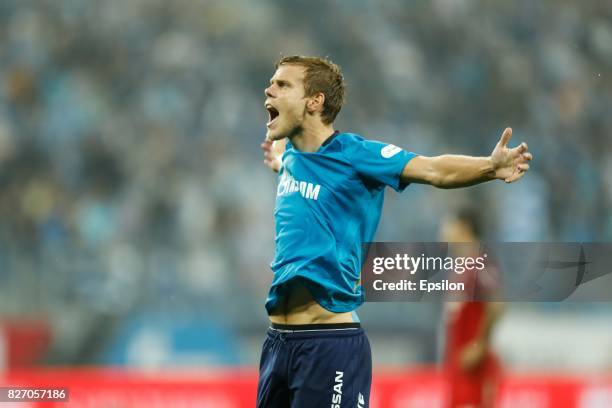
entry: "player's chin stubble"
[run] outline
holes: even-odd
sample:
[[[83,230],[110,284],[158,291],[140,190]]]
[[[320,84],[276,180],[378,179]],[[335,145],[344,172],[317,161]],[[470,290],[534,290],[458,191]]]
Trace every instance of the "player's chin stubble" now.
[[[304,130],[304,126],[303,125],[307,112],[307,110],[305,106],[302,113],[302,117],[298,119],[296,119],[290,128],[286,133],[287,134],[287,138],[291,139],[296,136],[302,134]]]

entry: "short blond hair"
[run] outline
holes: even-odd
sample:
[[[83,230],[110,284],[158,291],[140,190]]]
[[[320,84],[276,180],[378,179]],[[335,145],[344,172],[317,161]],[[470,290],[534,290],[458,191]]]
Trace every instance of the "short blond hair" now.
[[[346,88],[343,76],[339,66],[327,59],[318,57],[312,57],[295,55],[293,56],[282,57],[275,63],[275,68],[287,64],[301,66],[305,68],[304,86],[305,90],[305,94],[308,98],[320,92],[325,95],[325,99],[323,109],[321,115],[323,123],[330,124],[335,120],[343,105],[345,97]]]

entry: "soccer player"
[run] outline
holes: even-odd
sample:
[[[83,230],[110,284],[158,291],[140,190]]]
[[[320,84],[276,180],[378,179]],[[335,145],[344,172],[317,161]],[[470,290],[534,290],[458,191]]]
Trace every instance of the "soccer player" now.
[[[494,407],[501,376],[501,366],[497,357],[491,348],[491,334],[501,315],[503,304],[498,302],[471,301],[473,297],[463,301],[446,303],[447,314],[446,325],[445,368],[449,384],[449,396],[446,408],[490,408]],[[463,243],[478,242],[480,234],[480,218],[475,210],[464,208],[441,225],[441,241]],[[471,288],[472,295],[480,299],[494,296],[498,289],[496,278],[489,282],[478,275],[478,270],[468,270],[458,278]],[[455,247],[459,250],[477,251],[477,248]],[[474,256],[474,252],[464,254],[453,254],[457,256]]]
[[[262,350],[256,407],[332,407],[369,407],[372,362],[369,343],[354,312],[364,300],[360,278],[363,256],[361,244],[372,240],[379,220],[386,186],[402,191],[409,183],[425,183],[441,188],[456,188],[499,179],[509,183],[519,180],[529,168],[530,155],[525,142],[514,148],[507,147],[512,131],[507,127],[489,157],[446,155],[431,157],[420,156],[393,145],[367,140],[356,134],[335,131],[333,123],[344,102],[345,85],[340,68],[328,60],[315,57],[292,56],[279,59],[269,85],[265,90],[265,106],[269,114],[266,139],[262,146],[265,164],[279,173],[275,211],[276,251],[271,267],[274,274],[266,305],[271,324]]]

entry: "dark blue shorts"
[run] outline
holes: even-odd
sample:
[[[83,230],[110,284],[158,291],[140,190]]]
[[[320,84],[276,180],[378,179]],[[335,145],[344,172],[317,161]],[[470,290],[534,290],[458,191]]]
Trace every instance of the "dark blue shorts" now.
[[[257,401],[257,408],[339,408],[343,407],[360,408],[368,408],[372,374],[372,366],[370,344],[363,330],[357,322],[328,325],[274,325],[268,331],[268,336],[264,343],[261,357]]]

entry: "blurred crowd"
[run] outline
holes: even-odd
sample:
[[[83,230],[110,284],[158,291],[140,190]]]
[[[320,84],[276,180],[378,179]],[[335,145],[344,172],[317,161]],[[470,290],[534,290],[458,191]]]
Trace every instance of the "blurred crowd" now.
[[[517,185],[490,184],[452,193],[414,185],[401,195],[389,193],[378,239],[401,241],[436,241],[439,220],[463,204],[478,203],[487,222],[485,238],[500,241],[612,241],[612,26],[612,2],[539,0],[488,2],[481,0],[386,1],[110,0],[4,0],[0,6],[0,314],[39,313],[46,310],[77,317],[82,310],[120,317],[140,308],[193,311],[215,317],[222,311],[239,327],[265,320],[263,302],[271,275],[268,265],[273,255],[273,217],[275,178],[263,165],[259,145],[264,136],[267,115],[263,107],[263,91],[279,55],[308,54],[327,56],[342,66],[348,85],[348,100],[336,123],[338,129],[394,143],[421,154],[461,153],[487,156],[506,125],[514,127],[514,143],[526,140],[535,157],[531,172]]]

